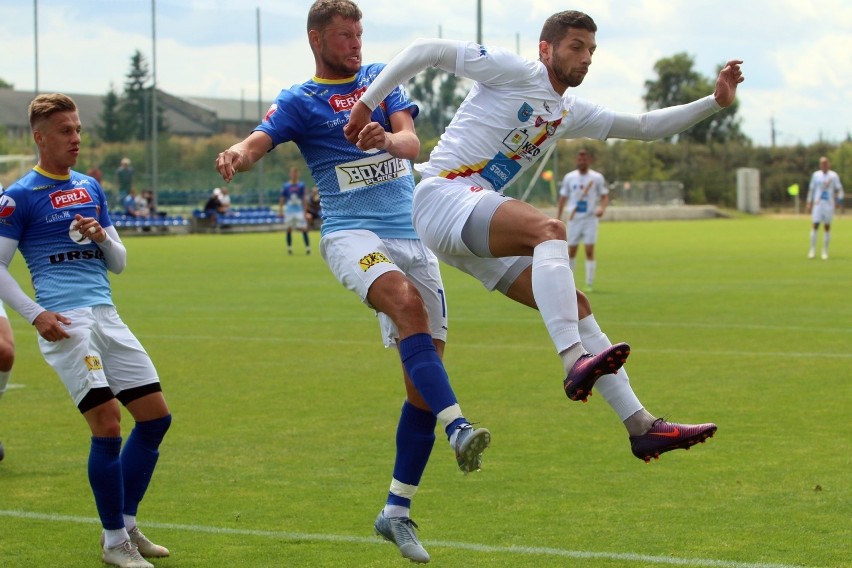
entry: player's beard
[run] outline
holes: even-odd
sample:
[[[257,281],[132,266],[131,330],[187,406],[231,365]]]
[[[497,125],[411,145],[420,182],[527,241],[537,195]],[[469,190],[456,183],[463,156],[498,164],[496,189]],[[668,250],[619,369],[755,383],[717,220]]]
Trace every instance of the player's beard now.
[[[555,51],[551,58],[551,70],[556,79],[562,84],[572,87],[576,87],[580,85],[586,76],[581,70],[566,65]]]
[[[325,69],[332,72],[339,77],[347,77],[357,74],[361,67],[360,56],[357,64],[348,64],[348,57],[341,59],[334,60],[328,57],[324,50],[320,55]]]

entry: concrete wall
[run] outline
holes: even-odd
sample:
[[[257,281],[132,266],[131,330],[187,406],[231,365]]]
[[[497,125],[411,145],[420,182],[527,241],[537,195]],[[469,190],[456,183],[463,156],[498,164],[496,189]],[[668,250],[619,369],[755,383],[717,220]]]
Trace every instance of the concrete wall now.
[[[663,205],[659,206],[611,206],[606,208],[602,221],[643,221],[707,219],[726,216],[715,206],[709,205],[682,205],[676,206]],[[551,216],[556,216],[556,208],[545,208],[541,210]]]

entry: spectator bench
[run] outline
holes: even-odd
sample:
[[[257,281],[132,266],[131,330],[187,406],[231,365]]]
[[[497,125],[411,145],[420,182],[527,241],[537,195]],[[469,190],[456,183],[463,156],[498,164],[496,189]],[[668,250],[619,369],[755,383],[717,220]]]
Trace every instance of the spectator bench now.
[[[169,215],[144,218],[135,217],[119,211],[110,213],[111,220],[119,233],[161,234],[166,233],[188,233],[191,228],[191,224],[189,220],[180,215],[173,216]]]
[[[254,232],[275,231],[283,229],[283,219],[274,211],[268,207],[258,206],[254,207],[249,206],[231,208],[227,213],[215,215],[215,220],[201,209],[194,209],[192,216],[192,232]]]

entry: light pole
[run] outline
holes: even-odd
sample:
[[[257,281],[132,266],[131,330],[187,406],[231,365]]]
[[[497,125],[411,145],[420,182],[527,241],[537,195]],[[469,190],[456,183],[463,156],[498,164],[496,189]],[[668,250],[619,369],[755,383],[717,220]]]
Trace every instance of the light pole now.
[[[151,182],[151,189],[154,209],[156,212],[158,197],[158,121],[157,88],[157,61],[156,38],[156,0],[151,0],[152,20],[152,77],[151,100],[151,120],[152,146],[151,153],[152,159]]]

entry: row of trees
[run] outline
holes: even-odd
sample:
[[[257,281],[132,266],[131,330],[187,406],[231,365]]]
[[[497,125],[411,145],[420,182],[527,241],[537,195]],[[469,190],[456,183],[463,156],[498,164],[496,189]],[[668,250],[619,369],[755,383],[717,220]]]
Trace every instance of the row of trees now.
[[[581,146],[595,155],[594,168],[604,173],[608,181],[678,181],[684,183],[686,203],[733,207],[736,203],[736,169],[745,166],[761,170],[762,204],[780,207],[793,203],[786,189],[795,182],[804,188],[821,155],[827,155],[842,178],[852,178],[852,141],[838,145],[823,143],[790,147],[754,147],[740,129],[739,107],[736,103],[672,139],[653,142],[572,140],[560,142],[548,167],[558,178],[574,168],[574,155]],[[151,112],[151,82],[147,63],[139,51],[133,54],[122,95],[111,89],[105,98],[104,108],[97,125],[86,125],[78,170],[98,166],[105,172],[104,185],[109,191],[116,183],[110,174],[123,156],[129,156],[137,166],[137,186],[141,189],[150,184],[149,169]],[[162,192],[184,193],[198,200],[222,182],[213,166],[216,154],[236,141],[233,136],[223,134],[204,139],[191,139],[168,134],[168,127],[158,113],[158,185]],[[419,104],[418,133],[422,141],[421,160],[425,160],[464,97],[468,84],[451,75],[431,67],[408,84],[409,95]],[[649,110],[688,102],[712,92],[714,81],[694,71],[694,60],[684,52],[658,61],[654,68],[658,78],[645,83],[644,103]],[[307,178],[307,169],[295,145],[284,144],[264,159],[264,174],[242,174],[232,183],[231,192],[236,198],[274,195],[293,164],[300,165]],[[509,190],[518,197],[531,182],[540,186],[531,194],[537,201],[546,202],[553,198],[547,182],[531,179],[532,173]],[[25,153],[31,150],[31,140],[13,141],[0,134],[0,153]]]

